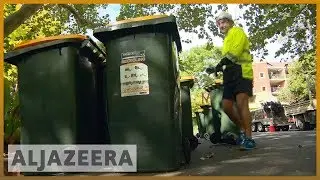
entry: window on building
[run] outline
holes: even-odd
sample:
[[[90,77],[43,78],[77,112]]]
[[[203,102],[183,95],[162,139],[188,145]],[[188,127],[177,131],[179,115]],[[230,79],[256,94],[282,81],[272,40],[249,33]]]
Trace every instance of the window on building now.
[[[266,89],[266,87],[262,87],[262,91],[265,91]]]
[[[264,73],[260,73],[260,78],[263,78],[264,77]]]

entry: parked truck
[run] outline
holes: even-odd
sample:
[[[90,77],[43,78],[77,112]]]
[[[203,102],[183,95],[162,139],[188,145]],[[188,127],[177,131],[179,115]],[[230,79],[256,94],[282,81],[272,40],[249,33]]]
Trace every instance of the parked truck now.
[[[261,104],[261,108],[257,109],[258,110],[251,111],[252,119],[252,127],[251,125],[252,132],[261,132],[268,131],[270,125],[274,126],[276,131],[280,131],[280,130],[284,131],[288,131],[290,126],[290,122],[289,124],[288,119],[285,114],[284,107],[281,103],[277,102],[271,102],[273,101],[269,102],[266,102]]]
[[[315,99],[311,101],[310,100],[302,101],[288,105],[284,106],[286,116],[288,117],[288,122],[290,123],[290,127],[293,129],[298,128],[296,129],[303,130],[312,130],[317,127],[316,126],[316,101]]]

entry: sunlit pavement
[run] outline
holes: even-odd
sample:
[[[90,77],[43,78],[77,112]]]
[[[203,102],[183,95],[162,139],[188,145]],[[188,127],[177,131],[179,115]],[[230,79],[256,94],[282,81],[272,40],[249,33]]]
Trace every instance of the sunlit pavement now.
[[[257,144],[257,148],[251,151],[240,151],[237,146],[221,145],[213,145],[208,141],[202,139],[201,143],[198,147],[192,154],[192,163],[187,167],[182,167],[179,171],[164,173],[136,173],[122,174],[114,173],[92,174],[90,175],[115,176],[139,175],[164,176],[191,176],[222,175],[222,176],[253,175],[309,175],[316,175],[316,130],[312,131],[297,131],[253,133],[253,136]],[[208,153],[211,157],[207,158]]]

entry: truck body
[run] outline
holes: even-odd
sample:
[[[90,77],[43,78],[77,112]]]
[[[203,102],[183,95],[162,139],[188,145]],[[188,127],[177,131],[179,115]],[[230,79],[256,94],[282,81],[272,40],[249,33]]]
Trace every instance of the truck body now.
[[[285,114],[288,118],[288,122],[290,123],[291,128],[296,128],[300,130],[311,130],[315,128],[316,126],[316,101],[315,99],[311,101],[310,100],[302,101],[288,105],[283,106],[285,110]]]
[[[284,131],[288,131],[290,127],[290,123],[288,121],[288,117],[285,115],[283,106],[279,103],[275,102],[266,102],[268,103],[263,103],[259,109],[252,111],[251,110],[252,120],[252,127],[251,125],[252,132],[262,132],[267,131],[269,130],[269,126],[272,125],[274,126],[276,131],[280,131],[280,130]]]

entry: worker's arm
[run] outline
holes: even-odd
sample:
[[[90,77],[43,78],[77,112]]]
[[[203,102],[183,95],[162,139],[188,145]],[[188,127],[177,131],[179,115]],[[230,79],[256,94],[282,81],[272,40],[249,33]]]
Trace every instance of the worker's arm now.
[[[245,43],[247,39],[247,37],[244,31],[240,28],[232,28],[234,29],[230,29],[230,34],[227,35],[224,41],[224,43],[222,53],[224,57],[232,61],[233,62],[237,62],[243,52],[243,51],[245,47]]]

